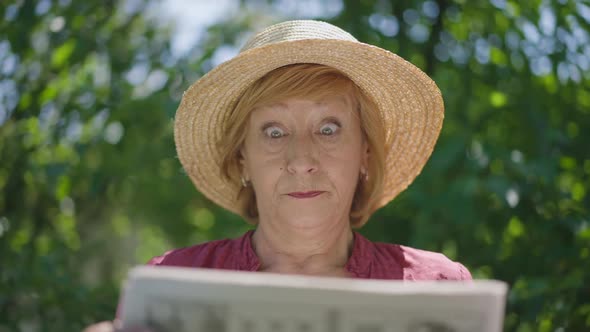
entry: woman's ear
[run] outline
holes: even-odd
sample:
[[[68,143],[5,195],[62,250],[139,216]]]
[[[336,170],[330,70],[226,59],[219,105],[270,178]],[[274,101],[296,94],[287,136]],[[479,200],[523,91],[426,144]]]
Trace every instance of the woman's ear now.
[[[245,156],[244,146],[239,150],[239,155],[238,160],[240,165],[241,175],[244,180],[248,181],[251,179],[250,178],[246,161],[244,156]]]
[[[361,169],[368,171],[369,164],[370,150],[369,145],[366,139],[363,140],[363,141],[361,153],[361,161],[360,166],[361,164]]]

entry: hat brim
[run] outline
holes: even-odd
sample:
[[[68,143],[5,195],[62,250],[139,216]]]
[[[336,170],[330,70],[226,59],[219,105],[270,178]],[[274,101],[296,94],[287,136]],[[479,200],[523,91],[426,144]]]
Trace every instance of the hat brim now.
[[[382,207],[407,188],[421,171],[432,153],[443,123],[444,105],[440,91],[434,82],[418,68],[395,54],[375,46],[353,41],[309,39],[276,43],[244,51],[234,58],[219,65],[190,86],[183,96],[175,118],[175,140],[178,156],[186,172],[199,191],[216,204],[241,216],[237,199],[239,184],[229,182],[221,174],[221,156],[216,145],[224,133],[225,122],[239,98],[250,85],[269,72],[282,66],[299,63],[312,63],[326,65],[340,70],[359,86],[377,105],[386,129],[387,154],[385,160],[383,192],[376,208]]]

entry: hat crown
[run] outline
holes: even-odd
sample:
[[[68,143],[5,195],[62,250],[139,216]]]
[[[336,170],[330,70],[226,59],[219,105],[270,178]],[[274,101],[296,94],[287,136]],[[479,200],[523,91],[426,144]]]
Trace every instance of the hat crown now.
[[[241,50],[241,52],[271,44],[283,42],[310,39],[331,39],[357,42],[357,39],[347,32],[331,24],[322,21],[306,20],[292,20],[273,25],[263,30],[250,39]]]

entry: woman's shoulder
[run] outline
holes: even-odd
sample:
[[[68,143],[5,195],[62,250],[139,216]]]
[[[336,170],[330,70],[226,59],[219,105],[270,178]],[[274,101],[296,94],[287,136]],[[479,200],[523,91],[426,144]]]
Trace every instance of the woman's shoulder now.
[[[374,243],[376,256],[382,256],[377,258],[378,261],[395,260],[400,264],[403,270],[403,280],[471,280],[472,276],[468,269],[462,264],[454,261],[450,259],[442,253],[424,250],[402,245],[376,242],[378,243]]]
[[[187,247],[175,249],[166,252],[162,255],[152,258],[147,265],[179,266],[186,267],[220,268],[223,269],[235,269],[239,264],[240,256],[235,253],[240,253],[243,240],[248,234],[247,233],[240,237],[216,240],[207,242]]]
[[[211,256],[215,256],[226,248],[231,244],[232,239],[223,239],[203,243],[187,247],[179,248],[170,250],[159,256],[153,257],[148,263],[148,265],[188,266],[193,267],[201,266],[206,267],[208,261],[213,261]]]

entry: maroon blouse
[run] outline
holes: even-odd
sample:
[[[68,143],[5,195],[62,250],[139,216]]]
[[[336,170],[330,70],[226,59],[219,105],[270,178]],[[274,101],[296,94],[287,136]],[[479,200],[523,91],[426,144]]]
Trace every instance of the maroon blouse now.
[[[345,270],[355,277],[369,279],[427,280],[471,280],[472,276],[466,267],[459,263],[452,261],[442,254],[412,248],[400,245],[384,243],[373,243],[358,233],[354,231],[354,242],[351,256],[345,266]],[[258,271],[260,262],[252,247],[251,238],[254,231],[250,230],[240,237],[235,239],[227,239],[208,242],[190,247],[172,250],[163,255],[152,258],[148,264],[155,265],[209,268],[245,271]]]

